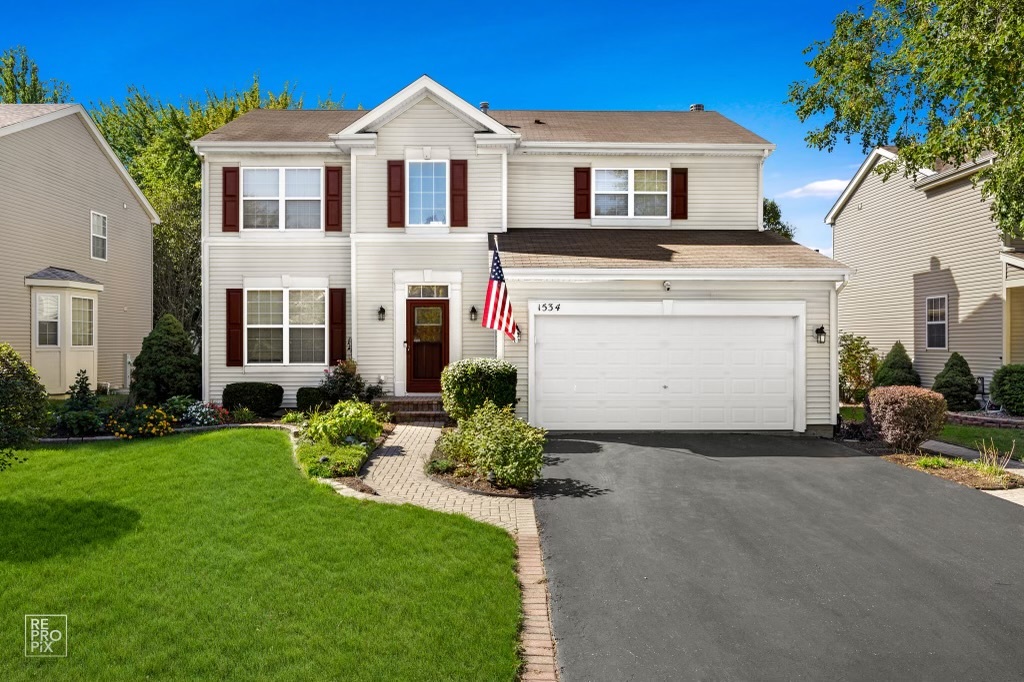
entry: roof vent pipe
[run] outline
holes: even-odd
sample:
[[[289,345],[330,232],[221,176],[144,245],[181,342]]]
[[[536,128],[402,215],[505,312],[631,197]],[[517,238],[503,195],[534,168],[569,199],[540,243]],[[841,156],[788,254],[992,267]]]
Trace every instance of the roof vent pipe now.
[[[700,103],[695,103],[690,105],[689,111],[694,112],[701,112],[705,110],[704,104]]]
[[[484,101],[480,103],[479,107],[481,111],[482,112],[486,114],[488,112],[489,108],[489,102],[485,101]]]

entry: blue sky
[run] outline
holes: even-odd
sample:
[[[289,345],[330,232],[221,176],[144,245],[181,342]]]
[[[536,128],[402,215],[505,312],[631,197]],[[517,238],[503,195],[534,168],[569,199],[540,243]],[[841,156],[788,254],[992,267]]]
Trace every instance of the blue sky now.
[[[835,14],[856,4],[837,2],[650,2],[634,5],[618,2],[537,2],[454,4],[433,2],[347,3],[248,3],[181,2],[86,5],[59,0],[44,5],[11,3],[0,23],[0,49],[23,43],[40,65],[43,77],[58,77],[70,83],[74,99],[85,104],[124,96],[128,85],[139,85],[166,101],[249,85],[254,72],[275,91],[287,80],[313,104],[319,95],[346,96],[346,106],[373,106],[425,72],[473,104],[486,100],[495,108],[580,109],[682,109],[700,101],[779,145],[765,168],[765,193],[779,201],[785,218],[797,226],[797,240],[827,252],[831,250],[831,230],[821,221],[838,192],[863,159],[859,146],[840,146],[831,154],[809,150],[802,139],[807,131],[784,101],[789,83],[809,76],[802,51],[811,41],[828,39]]]

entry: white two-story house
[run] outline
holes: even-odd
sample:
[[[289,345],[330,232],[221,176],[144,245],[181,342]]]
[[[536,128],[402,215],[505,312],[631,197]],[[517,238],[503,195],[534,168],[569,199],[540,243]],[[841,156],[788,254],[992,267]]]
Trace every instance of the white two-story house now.
[[[836,290],[849,271],[833,260],[762,229],[762,166],[774,145],[714,112],[513,111],[477,109],[425,75],[370,111],[252,111],[193,143],[203,160],[204,388],[207,399],[219,400],[226,383],[265,380],[283,385],[287,405],[300,387],[317,385],[330,363],[353,357],[369,382],[380,380],[396,395],[437,394],[442,366],[461,358],[501,356],[519,366],[519,414],[537,425],[560,430],[766,430],[830,433],[837,411]],[[498,249],[521,338],[518,343],[481,325],[493,249]]]

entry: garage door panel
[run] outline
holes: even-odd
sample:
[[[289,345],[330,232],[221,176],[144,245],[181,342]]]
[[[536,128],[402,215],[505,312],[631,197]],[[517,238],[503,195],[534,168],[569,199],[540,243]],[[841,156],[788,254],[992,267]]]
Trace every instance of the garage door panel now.
[[[795,325],[792,317],[658,317],[538,316],[535,320],[534,420],[546,428],[611,430],[658,429],[792,429],[795,421]]]

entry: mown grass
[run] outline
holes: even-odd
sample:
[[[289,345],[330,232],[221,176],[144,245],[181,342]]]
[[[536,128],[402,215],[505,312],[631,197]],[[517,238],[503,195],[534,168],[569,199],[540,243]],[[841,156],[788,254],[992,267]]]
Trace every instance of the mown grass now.
[[[1000,452],[1009,452],[1013,449],[1014,459],[1020,459],[1024,453],[1024,432],[1018,429],[976,426],[957,424],[947,424],[942,431],[937,439],[946,442],[977,450],[982,442],[991,441]],[[1021,445],[1015,446],[1017,440],[1022,441]]]
[[[306,479],[294,465],[286,433],[238,429],[128,443],[99,443],[28,451],[28,459],[0,476],[0,680],[102,680],[181,679],[512,680],[517,672],[517,633],[520,617],[514,541],[503,531],[460,517],[416,508],[352,501]],[[68,614],[70,634],[67,659],[23,658],[23,614]]]

